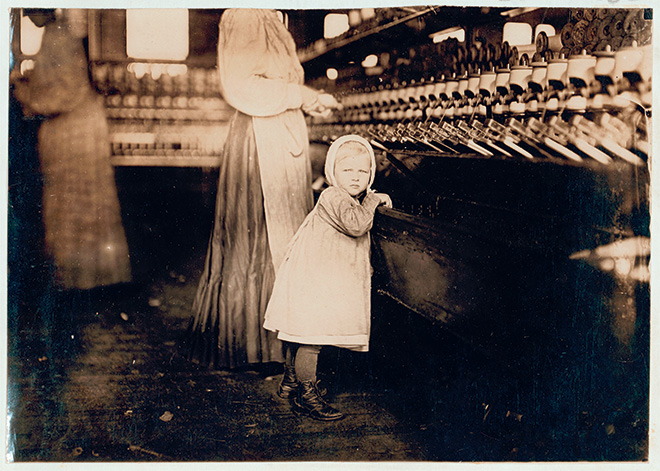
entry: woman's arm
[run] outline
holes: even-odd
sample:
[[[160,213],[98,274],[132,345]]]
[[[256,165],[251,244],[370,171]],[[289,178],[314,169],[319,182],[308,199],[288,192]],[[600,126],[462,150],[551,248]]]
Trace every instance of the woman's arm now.
[[[313,102],[316,93],[298,83],[289,83],[285,77],[279,78],[270,77],[273,62],[281,62],[275,66],[284,66],[287,62],[291,62],[291,67],[299,66],[287,51],[286,43],[293,40],[283,35],[289,33],[283,30],[278,37],[279,29],[265,23],[279,20],[271,19],[265,13],[247,9],[226,10],[220,24],[218,54],[218,67],[221,91],[229,104],[244,113],[254,116],[272,116],[290,109],[300,108],[305,100]]]

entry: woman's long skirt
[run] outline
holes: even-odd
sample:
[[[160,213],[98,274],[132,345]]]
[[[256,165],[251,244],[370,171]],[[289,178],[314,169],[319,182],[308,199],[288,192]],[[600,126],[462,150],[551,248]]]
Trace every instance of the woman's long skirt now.
[[[127,242],[123,225],[113,168],[110,161],[110,149],[107,124],[102,97],[92,96],[80,102],[73,110],[44,121],[39,130],[39,152],[44,179],[43,198],[43,217],[47,250],[55,265],[55,283],[64,289],[88,289],[131,281],[131,268]]]
[[[251,117],[237,112],[232,119],[220,166],[214,225],[208,248],[205,265],[193,305],[193,316],[187,332],[186,344],[188,359],[217,368],[234,368],[251,364],[283,361],[282,346],[275,334],[262,328],[264,315],[274,282],[275,274],[269,248],[257,150]]]

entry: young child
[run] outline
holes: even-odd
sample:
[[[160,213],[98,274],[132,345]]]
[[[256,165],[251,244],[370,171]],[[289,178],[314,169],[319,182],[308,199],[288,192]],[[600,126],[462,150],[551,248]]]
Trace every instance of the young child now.
[[[329,148],[325,165],[325,176],[330,186],[322,192],[316,205],[304,221],[290,243],[286,256],[279,269],[265,316],[264,328],[278,333],[278,338],[284,341],[288,348],[284,377],[278,394],[286,399],[298,393],[293,405],[315,419],[328,421],[342,418],[343,414],[326,403],[317,389],[316,370],[318,355],[323,345],[331,345],[357,351],[368,351],[370,331],[370,300],[371,278],[369,230],[372,226],[375,210],[379,205],[392,206],[390,196],[369,190],[375,176],[376,164],[373,149],[365,139],[355,135],[339,137]]]

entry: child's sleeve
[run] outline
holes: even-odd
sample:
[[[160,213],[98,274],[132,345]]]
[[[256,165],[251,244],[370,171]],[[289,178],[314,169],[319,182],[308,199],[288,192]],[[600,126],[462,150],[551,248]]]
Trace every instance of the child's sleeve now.
[[[361,204],[348,196],[342,190],[335,188],[330,188],[323,192],[319,199],[319,205],[323,210],[334,227],[341,232],[353,237],[358,237],[367,233],[372,227],[374,215],[376,209],[380,203],[380,199],[371,192],[368,192]]]

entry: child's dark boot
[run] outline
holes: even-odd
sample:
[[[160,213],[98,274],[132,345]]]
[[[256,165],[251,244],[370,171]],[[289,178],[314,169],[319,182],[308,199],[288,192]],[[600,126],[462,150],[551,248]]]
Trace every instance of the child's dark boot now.
[[[289,399],[294,397],[297,395],[299,387],[299,383],[297,379],[294,366],[285,365],[284,370],[284,374],[278,390],[278,395],[283,399]]]
[[[283,399],[294,399],[297,395],[300,383],[298,382],[294,366],[286,366],[285,364],[283,377],[278,389],[278,396]],[[316,382],[317,390],[321,396],[325,396],[327,393],[327,389],[319,386],[319,381]]]
[[[294,405],[300,410],[316,420],[331,421],[338,420],[343,418],[343,413],[337,410],[326,403],[319,392],[315,381],[304,381],[299,383],[298,397],[294,401]]]

